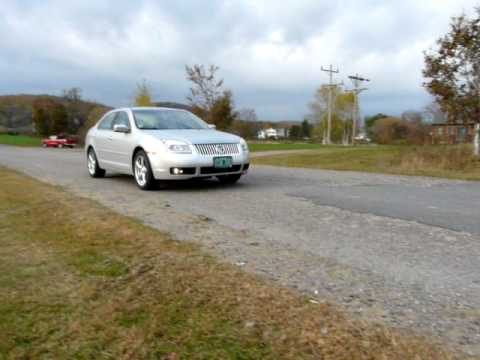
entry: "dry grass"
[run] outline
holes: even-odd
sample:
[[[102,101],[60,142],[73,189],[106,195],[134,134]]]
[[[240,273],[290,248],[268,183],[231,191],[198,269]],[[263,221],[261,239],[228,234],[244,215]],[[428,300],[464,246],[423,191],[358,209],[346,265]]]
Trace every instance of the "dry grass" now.
[[[326,147],[308,153],[265,157],[254,159],[253,163],[258,164],[293,167],[356,171],[404,175],[442,177],[454,179],[473,180],[480,180],[480,160],[475,158],[472,154],[472,147],[468,145],[460,145],[458,146],[369,146],[347,147]]]
[[[0,359],[71,359],[367,359],[449,359],[453,357],[422,338],[401,334],[381,326],[353,321],[334,306],[325,303],[313,304],[292,291],[272,285],[240,271],[235,267],[219,263],[192,245],[171,240],[167,236],[130,219],[114,213],[89,200],[77,198],[61,190],[0,168]]]

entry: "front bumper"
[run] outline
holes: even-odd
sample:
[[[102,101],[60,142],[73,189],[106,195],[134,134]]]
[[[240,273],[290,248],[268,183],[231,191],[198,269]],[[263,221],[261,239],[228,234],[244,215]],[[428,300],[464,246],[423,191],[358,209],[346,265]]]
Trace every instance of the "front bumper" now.
[[[250,161],[248,152],[242,152],[238,154],[226,154],[225,156],[232,157],[232,168],[228,169],[213,169],[213,158],[221,155],[202,155],[195,152],[191,154],[176,154],[170,153],[166,156],[162,156],[157,154],[148,153],[150,162],[155,179],[160,180],[185,180],[198,177],[207,177],[220,175],[239,174],[245,174],[248,170]],[[184,174],[173,174],[171,170],[175,168],[184,169],[188,169],[188,173]]]

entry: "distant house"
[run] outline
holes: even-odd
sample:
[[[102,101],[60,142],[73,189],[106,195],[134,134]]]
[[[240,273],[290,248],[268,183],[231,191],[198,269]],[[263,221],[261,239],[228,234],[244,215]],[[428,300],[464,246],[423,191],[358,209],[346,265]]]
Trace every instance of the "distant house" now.
[[[278,139],[279,138],[287,138],[289,135],[289,128],[283,127],[281,128],[277,128],[276,130]]]
[[[269,129],[261,130],[258,132],[257,137],[259,140],[278,139],[278,134],[276,129],[270,128]]]
[[[433,123],[431,126],[431,134],[433,144],[447,144],[470,143],[473,141],[475,134],[475,123],[471,122],[466,124],[460,123]]]

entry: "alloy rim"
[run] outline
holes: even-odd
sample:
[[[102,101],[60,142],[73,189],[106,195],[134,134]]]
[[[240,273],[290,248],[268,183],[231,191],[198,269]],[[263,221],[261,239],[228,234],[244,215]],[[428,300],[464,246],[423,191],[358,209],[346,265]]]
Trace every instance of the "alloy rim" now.
[[[146,184],[147,180],[147,173],[148,171],[146,163],[144,156],[140,155],[136,158],[135,165],[135,177],[138,184],[143,187]]]
[[[94,155],[93,155],[91,151],[88,156],[88,166],[89,172],[92,176],[93,175],[95,174],[96,164],[96,160]]]

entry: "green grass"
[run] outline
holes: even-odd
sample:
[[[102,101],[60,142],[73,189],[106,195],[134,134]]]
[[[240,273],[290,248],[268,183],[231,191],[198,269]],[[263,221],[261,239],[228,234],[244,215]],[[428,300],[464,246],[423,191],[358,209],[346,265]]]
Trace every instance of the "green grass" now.
[[[254,159],[255,164],[305,168],[341,170],[406,175],[440,177],[469,180],[480,180],[480,160],[473,157],[471,146],[464,145],[456,146],[390,146],[324,147],[308,153],[265,157]]]
[[[22,135],[18,135],[0,134],[0,144],[20,146],[24,147],[28,147],[41,146],[42,142],[42,139],[38,137],[34,137]]]
[[[253,142],[249,144],[249,148],[251,152],[270,151],[295,150],[312,149],[319,149],[326,146],[320,144],[310,143],[261,143]]]
[[[379,325],[353,321],[335,306],[325,303],[313,304],[295,292],[273,285],[240,271],[237,267],[220,263],[191,244],[177,241],[130,218],[118,215],[90,200],[78,198],[59,189],[7,170],[0,168],[0,296],[0,359],[333,359],[452,359],[449,355],[424,339],[403,334]]]

